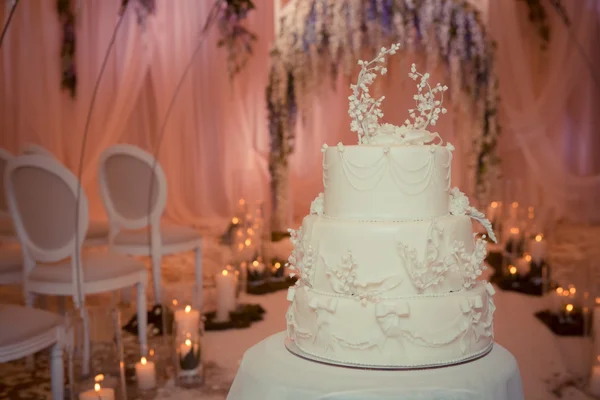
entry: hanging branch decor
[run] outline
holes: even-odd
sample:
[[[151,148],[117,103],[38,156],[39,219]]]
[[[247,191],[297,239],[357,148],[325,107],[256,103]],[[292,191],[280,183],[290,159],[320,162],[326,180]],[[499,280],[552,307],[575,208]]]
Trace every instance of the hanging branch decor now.
[[[62,68],[61,87],[69,91],[71,96],[75,97],[76,93],[77,79],[75,64],[76,39],[75,34],[75,15],[72,9],[71,0],[57,0],[57,10],[63,33],[61,48],[61,58]]]
[[[389,43],[399,43],[403,50],[423,50],[430,60],[446,65],[450,73],[451,98],[454,106],[472,112],[481,129],[474,129],[469,163],[478,196],[483,197],[489,190],[497,169],[496,146],[499,130],[496,118],[498,101],[496,76],[494,70],[494,46],[476,9],[466,2],[454,0],[292,0],[283,11],[271,56],[272,66],[266,94],[269,114],[271,153],[269,163],[275,220],[285,217],[277,216],[280,203],[286,202],[287,159],[294,149],[294,123],[297,111],[306,109],[310,104],[309,95],[321,85],[329,75],[334,80],[340,72],[347,76],[351,75],[358,59],[363,58],[365,48],[374,54]],[[461,93],[469,95],[470,101],[461,100]]]
[[[144,27],[147,19],[149,16],[155,14],[156,10],[156,0],[135,0],[136,5],[135,9],[137,16],[137,21],[140,26]],[[130,1],[131,0],[121,0],[121,8],[120,15],[125,10]]]
[[[221,13],[218,24],[221,36],[218,42],[218,47],[226,47],[228,54],[227,60],[230,78],[232,78],[243,69],[252,54],[252,43],[258,38],[243,25],[247,17],[249,12],[255,9],[255,6],[251,0],[227,0],[222,7]]]

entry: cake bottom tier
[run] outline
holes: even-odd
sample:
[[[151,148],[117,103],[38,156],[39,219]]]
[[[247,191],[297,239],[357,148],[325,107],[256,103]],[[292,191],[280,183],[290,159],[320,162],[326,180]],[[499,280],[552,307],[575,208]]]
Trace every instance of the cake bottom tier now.
[[[338,363],[371,366],[421,367],[454,364],[472,358],[489,350],[493,340],[493,313],[495,308],[492,298],[495,289],[488,283],[480,282],[471,289],[442,295],[422,295],[411,297],[371,299],[362,299],[330,293],[318,292],[307,286],[291,287],[288,297],[291,303],[286,316],[288,337],[305,353]]]

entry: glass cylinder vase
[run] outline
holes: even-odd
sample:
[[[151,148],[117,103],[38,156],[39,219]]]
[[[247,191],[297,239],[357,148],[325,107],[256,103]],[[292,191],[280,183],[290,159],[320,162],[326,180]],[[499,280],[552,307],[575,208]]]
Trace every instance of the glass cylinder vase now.
[[[68,365],[68,378],[69,382],[68,391],[71,400],[127,400],[127,393],[125,373],[124,353],[121,330],[121,315],[118,309],[111,307],[102,307],[87,307],[69,312],[66,319],[66,330],[69,338],[67,347]]]
[[[186,388],[192,388],[202,386],[204,382],[204,375],[202,343],[203,324],[199,314],[196,320],[195,315],[188,313],[185,321],[175,319],[173,329],[173,339],[175,375],[175,380],[178,386]]]

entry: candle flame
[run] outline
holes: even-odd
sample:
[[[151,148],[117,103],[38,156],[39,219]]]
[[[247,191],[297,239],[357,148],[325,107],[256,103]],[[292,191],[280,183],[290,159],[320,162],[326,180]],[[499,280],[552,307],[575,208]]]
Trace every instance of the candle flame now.
[[[509,268],[510,275],[511,273],[512,275],[516,274],[517,270],[517,268],[516,267],[511,265]]]
[[[519,203],[517,202],[513,202],[512,204],[512,208],[517,208],[519,207]]]
[[[244,199],[240,199],[239,201],[239,205],[244,205],[245,204],[245,200]]]
[[[141,363],[142,365],[146,365],[147,363],[147,359],[144,357],[141,358]]]
[[[595,299],[595,303],[598,304],[600,304],[600,297],[596,297]]]
[[[228,275],[228,271],[227,270],[223,270],[222,273],[223,276],[227,276]]]
[[[254,233],[254,232],[252,228],[248,228],[247,231],[247,232],[249,235],[253,235]]]
[[[491,207],[495,209],[496,208],[498,207],[498,202],[494,201],[491,203]]]
[[[174,299],[172,302],[173,305],[176,306],[178,305],[178,300]]]
[[[103,374],[99,374],[97,375],[96,375],[94,379],[96,383],[97,382],[100,382],[104,380],[104,376]]]
[[[239,222],[239,218],[235,217],[233,218],[232,219],[232,223],[234,224],[238,224]]]
[[[536,242],[541,242],[543,238],[543,235],[541,234],[537,234],[535,238]]]
[[[574,287],[570,287],[569,290],[570,294],[573,294],[573,296],[576,292],[576,288]]]
[[[186,339],[185,341],[185,345],[189,347],[191,347],[191,341],[190,339]]]
[[[94,386],[94,388],[95,392],[99,392],[101,388],[100,384],[99,383],[95,383]]]
[[[566,306],[566,310],[567,312],[571,312],[573,309],[574,308],[572,304],[567,304]]]
[[[278,269],[281,267],[281,264],[278,262],[275,263],[275,268]]]
[[[244,246],[245,245],[240,243],[238,246],[239,250],[243,250]]]
[[[250,246],[252,242],[251,239],[250,240],[249,238],[245,240],[244,244],[248,247]]]
[[[519,234],[520,231],[519,228],[515,227],[511,228],[510,229],[510,233],[514,235]]]
[[[532,258],[532,256],[528,254],[526,254],[525,257],[524,257],[527,262],[531,262]]]
[[[152,356],[154,356],[155,352],[154,353],[154,349],[150,349],[149,351],[149,355]]]
[[[188,304],[185,308],[185,313],[190,313],[191,309],[191,306],[189,305]]]
[[[252,263],[254,267],[256,267],[260,264],[259,263],[256,259],[255,261],[252,262],[254,263]]]
[[[564,289],[562,287],[558,287],[557,289],[556,287],[556,293],[560,295],[563,293]]]

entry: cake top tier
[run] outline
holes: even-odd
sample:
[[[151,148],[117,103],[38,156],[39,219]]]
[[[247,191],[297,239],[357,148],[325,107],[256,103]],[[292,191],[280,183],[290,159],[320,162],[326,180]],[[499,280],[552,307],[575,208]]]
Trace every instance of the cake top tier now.
[[[417,94],[413,95],[416,102],[416,109],[408,109],[409,117],[401,127],[390,124],[379,124],[379,118],[383,117],[383,113],[380,108],[385,96],[376,99],[372,97],[369,91],[369,87],[374,81],[378,73],[384,75],[387,71],[384,65],[387,56],[395,54],[400,47],[400,44],[393,44],[388,50],[384,46],[375,58],[369,62],[361,60],[357,63],[362,67],[356,84],[350,86],[352,94],[349,98],[349,114],[352,119],[351,131],[358,133],[358,144],[386,144],[409,145],[421,145],[438,140],[440,145],[442,140],[438,133],[432,133],[427,130],[429,125],[435,125],[441,113],[446,113],[446,109],[442,106],[443,100],[443,94],[448,88],[438,83],[433,87],[428,83],[429,73],[422,74],[417,71],[414,63],[408,76],[417,82]]]

